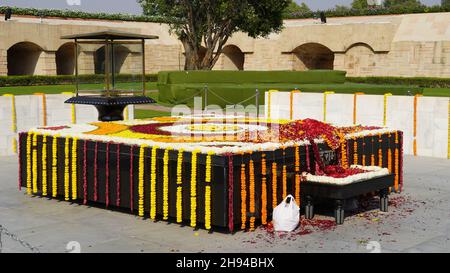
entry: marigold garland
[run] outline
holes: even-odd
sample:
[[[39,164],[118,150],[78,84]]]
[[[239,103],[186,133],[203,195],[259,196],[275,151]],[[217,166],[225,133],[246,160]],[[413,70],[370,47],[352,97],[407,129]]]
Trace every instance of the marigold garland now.
[[[191,166],[191,171],[190,192],[190,205],[191,209],[190,222],[191,227],[196,227],[197,217],[197,189],[196,191],[197,183],[197,159],[198,153],[201,151],[197,150],[192,151]]]
[[[277,196],[277,164],[278,163],[274,162],[272,164],[272,208],[274,208],[278,205]]]
[[[250,198],[249,207],[249,211],[251,215],[250,220],[250,231],[253,231],[255,228],[255,211],[256,213],[255,206],[255,179],[254,166],[254,162],[252,158],[251,158],[249,164],[249,190]],[[251,152],[250,155],[251,156]]]
[[[138,178],[138,214],[141,218],[142,217],[144,216],[144,161],[145,145],[141,145],[140,148],[139,153],[139,157]]]
[[[177,163],[177,184],[176,205],[176,218],[177,223],[181,223],[182,221],[182,205],[183,201],[182,196],[182,183],[183,177],[182,179],[183,172],[182,174],[183,158],[183,149],[178,150]]]
[[[271,117],[271,99],[272,93],[277,92],[279,91],[276,90],[269,90],[268,93],[268,110],[267,117],[270,121]]]
[[[293,109],[294,95],[294,94],[299,93],[301,92],[298,90],[294,90],[290,92],[290,120],[293,120],[293,111],[294,113]]]
[[[417,156],[417,118],[418,106],[417,108],[418,101],[418,97],[421,95],[415,95],[414,98],[414,104],[413,123],[413,155],[416,156]]]
[[[371,154],[371,166],[375,166],[375,161],[374,146],[374,138],[372,135],[371,141],[372,145]]]
[[[399,187],[399,149],[398,147],[399,143],[399,139],[398,132],[395,132],[395,164],[394,162],[395,168],[395,182],[394,187],[396,192],[398,191]]]
[[[379,138],[378,143],[379,141],[378,157],[378,165],[379,167],[383,167],[383,161],[382,144],[382,138],[381,134],[379,134]]]
[[[83,204],[86,205],[87,203],[87,141],[85,140],[83,144]]]
[[[358,165],[358,143],[356,139],[356,137],[351,138],[353,139],[353,163],[354,165]]]
[[[169,147],[165,149],[163,159],[163,220],[168,220],[169,212],[169,151],[173,149]]]
[[[404,153],[403,146],[403,133],[402,131],[398,131],[399,137],[400,137],[399,144],[398,146],[400,147],[399,156],[399,192],[402,192],[403,188],[403,157]]]
[[[26,180],[27,184],[27,194],[30,195],[32,194],[32,166],[31,168],[32,163],[32,159],[31,155],[32,151],[32,141],[33,133],[29,133],[27,134],[26,147],[26,170],[27,176]]]
[[[207,155],[206,160],[205,182],[206,183],[205,188],[205,227],[207,230],[211,229],[211,182],[212,170],[211,172],[212,167],[211,164],[213,152],[209,152]]]
[[[107,208],[109,205],[109,176],[110,154],[110,142],[109,142],[107,143],[106,144],[106,150],[105,169],[105,204]]]
[[[38,191],[38,186],[37,181],[38,175],[37,152],[37,136],[39,136],[35,133],[34,135],[33,133],[32,146],[32,163],[33,161],[32,168],[32,187],[33,193],[37,193]]]
[[[94,201],[96,202],[98,199],[98,142],[95,142],[94,151]],[[132,175],[132,168],[130,168],[130,175]]]
[[[284,199],[287,195],[287,167],[284,161],[285,161],[286,153],[285,154],[285,149],[283,146],[283,157],[282,174],[282,198]]]
[[[243,231],[246,227],[247,212],[246,201],[247,197],[246,182],[246,164],[242,162],[241,167],[241,214],[241,229],[243,229]]]
[[[45,134],[43,135],[42,144],[42,188],[42,194],[43,196],[47,196],[48,192],[48,187],[47,182],[48,184],[47,173],[47,135]]]
[[[326,91],[325,93],[324,91],[324,96],[323,103],[324,101],[323,110],[323,122],[326,123],[327,117],[327,96],[331,94],[332,94],[336,93],[332,91]]]
[[[120,198],[120,186],[121,182],[120,169],[120,144],[117,144],[116,151],[116,206],[119,207],[121,199]]]
[[[234,232],[234,169],[233,158],[233,154],[229,153],[228,155],[227,153],[228,159],[228,227],[230,232]]]
[[[348,159],[347,150],[348,152],[346,145],[347,147],[347,142],[345,141],[341,143],[341,164],[344,169],[347,169],[348,167]]]
[[[383,126],[386,127],[387,123],[387,109],[388,97],[393,95],[390,93],[386,93],[385,95],[384,93],[384,98],[383,115]]]
[[[267,225],[267,176],[266,178],[267,172],[266,155],[263,153],[261,156],[261,172],[262,176],[261,181],[262,185],[261,202],[262,202],[261,207],[261,221],[263,225]]]
[[[295,198],[298,204],[299,203],[300,205],[300,192],[301,176],[300,172],[301,168],[300,163],[300,148],[297,144],[295,147],[295,189]]]
[[[156,218],[156,204],[157,206],[156,197],[156,186],[157,170],[156,165],[157,167],[157,151],[159,148],[158,146],[154,146],[152,147],[151,156],[151,169],[150,176],[151,174],[150,185],[150,218],[153,220],[157,219]]]
[[[71,170],[72,174],[71,183],[72,181],[72,188],[71,186],[72,192],[72,200],[76,200],[77,198],[77,153],[77,144],[78,140],[77,138],[73,138],[72,143],[72,166]]]
[[[53,135],[52,146],[52,197],[57,197],[57,191],[58,173],[58,148],[57,141],[58,139],[56,134],[54,137]]]
[[[366,146],[365,139],[363,137],[363,144],[362,142],[363,149],[362,162],[362,166],[366,166],[366,152],[365,150]]]
[[[64,197],[65,201],[68,201],[70,198],[69,194],[70,180],[70,169],[69,154],[70,148],[69,144],[70,138],[66,136],[64,146],[65,147],[64,152],[65,157],[64,164]]]

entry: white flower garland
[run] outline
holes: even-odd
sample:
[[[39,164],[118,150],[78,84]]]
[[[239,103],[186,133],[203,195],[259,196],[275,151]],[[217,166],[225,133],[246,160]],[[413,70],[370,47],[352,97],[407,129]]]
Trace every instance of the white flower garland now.
[[[349,168],[355,168],[362,169],[368,172],[353,175],[343,178],[336,178],[324,175],[314,175],[305,172],[302,174],[306,180],[306,181],[322,183],[331,184],[346,185],[360,181],[382,176],[390,174],[388,168],[383,168],[376,166],[369,166],[353,165]]]

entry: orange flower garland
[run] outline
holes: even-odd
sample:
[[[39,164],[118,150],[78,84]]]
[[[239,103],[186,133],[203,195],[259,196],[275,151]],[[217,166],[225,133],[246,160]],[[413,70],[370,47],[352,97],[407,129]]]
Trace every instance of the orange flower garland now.
[[[378,165],[379,167],[383,167],[383,162],[382,145],[382,137],[381,133],[377,136],[379,136],[379,141],[378,139],[379,144],[378,155]]]
[[[247,194],[246,189],[246,166],[243,162],[241,165],[241,229],[245,229],[246,227],[246,216],[247,212],[246,203]]]
[[[274,208],[278,205],[277,198],[277,164],[278,163],[274,162],[272,164],[272,207]]]
[[[346,146],[347,142],[345,141],[344,140],[341,144],[341,163],[343,168],[346,169],[348,168],[347,150]]]
[[[261,206],[261,220],[263,225],[267,225],[267,176],[266,178],[267,172],[266,160],[266,156],[263,152],[261,160],[261,171],[262,177],[261,181],[262,185],[261,184],[262,189],[261,198],[262,205]]]
[[[356,137],[351,138],[353,139],[353,151],[354,149],[353,158],[353,164],[356,165],[358,164],[358,143]]]
[[[250,195],[250,206],[249,210],[251,215],[250,220],[250,231],[253,231],[255,228],[255,215],[254,217],[255,211],[255,186],[254,167],[254,162],[252,158],[251,157],[249,164],[249,171],[250,187],[249,191]]]
[[[363,139],[363,144],[362,142],[363,146],[363,150],[362,161],[362,166],[366,166],[366,154],[365,149],[366,145],[365,143],[365,139]]]
[[[287,195],[287,167],[284,161],[282,166],[282,198],[284,199]],[[283,146],[283,162],[286,156],[285,149]]]
[[[298,204],[300,204],[300,185],[301,181],[300,168],[300,148],[297,144],[295,147],[295,198]]]
[[[372,136],[371,142],[372,142],[371,157],[371,166],[375,166],[375,155],[373,150],[374,146],[374,139]]]

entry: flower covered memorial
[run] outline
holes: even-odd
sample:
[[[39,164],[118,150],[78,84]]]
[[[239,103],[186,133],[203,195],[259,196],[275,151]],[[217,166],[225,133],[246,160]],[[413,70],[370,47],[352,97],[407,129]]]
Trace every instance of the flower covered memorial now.
[[[28,194],[86,204],[94,204],[124,209],[142,217],[174,221],[208,229],[215,227],[227,228],[231,231],[242,229],[254,230],[257,225],[270,223],[273,208],[290,193],[303,204],[303,186],[318,180],[327,183],[350,183],[355,180],[391,173],[395,178],[393,191],[400,191],[402,186],[402,132],[383,128],[358,126],[346,127],[337,127],[311,119],[293,121],[244,118],[239,116],[187,116],[183,117],[161,117],[143,120],[100,122],[52,127],[40,127],[20,133],[19,146],[19,188],[25,187]]]

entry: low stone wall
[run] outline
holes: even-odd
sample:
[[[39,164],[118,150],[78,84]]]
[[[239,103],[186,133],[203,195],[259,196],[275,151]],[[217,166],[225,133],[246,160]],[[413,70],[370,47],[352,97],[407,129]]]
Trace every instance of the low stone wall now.
[[[77,123],[93,122],[97,120],[98,115],[96,110],[93,106],[65,104],[64,102],[74,94],[68,93],[63,94],[48,94],[22,95],[18,96],[8,95],[0,96],[0,156],[9,155],[13,155],[17,153],[17,132],[26,131],[33,127],[42,126],[56,126]],[[133,119],[134,115],[134,108],[130,105],[127,110],[129,119]]]
[[[404,96],[380,95],[365,95],[360,93],[352,94],[336,94],[332,92],[318,93],[302,93],[297,91],[285,92],[270,91],[265,94],[266,107],[265,112],[267,118],[276,119],[298,119],[311,118],[343,126],[347,125],[360,124],[368,126],[386,126],[390,128],[404,131],[404,150],[405,154],[443,158],[450,158],[449,140],[450,104],[449,98],[443,97]]]

